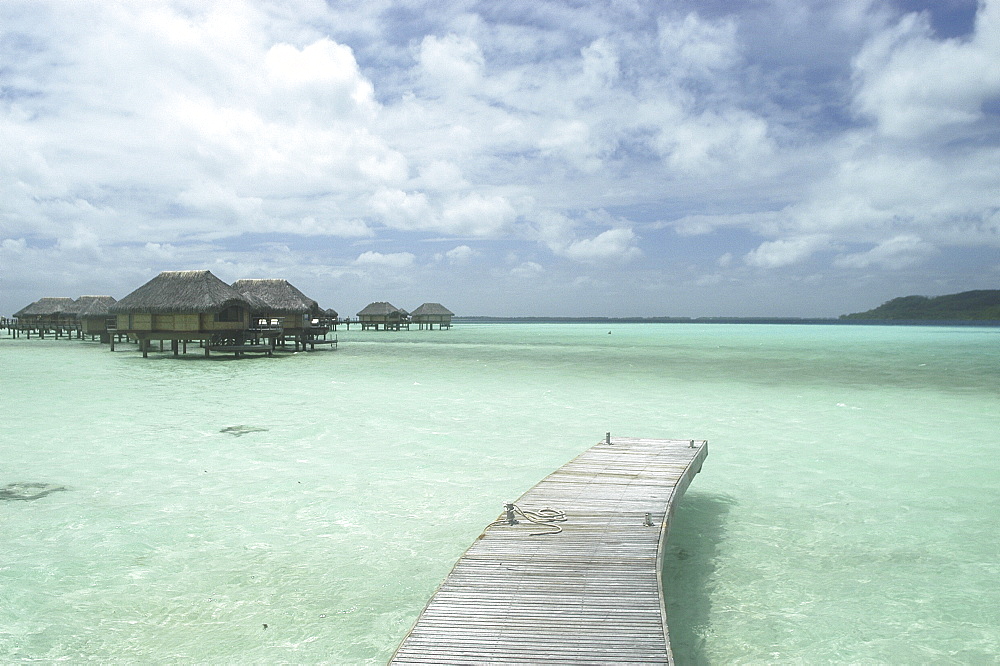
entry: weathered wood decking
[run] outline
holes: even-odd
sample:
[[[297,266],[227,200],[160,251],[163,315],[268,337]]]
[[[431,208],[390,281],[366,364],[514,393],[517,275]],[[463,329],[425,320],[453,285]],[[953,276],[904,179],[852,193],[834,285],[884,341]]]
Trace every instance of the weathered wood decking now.
[[[395,654],[390,663],[604,663],[611,662],[672,663],[661,582],[663,551],[674,506],[707,456],[707,441],[611,438],[591,448],[532,488],[513,504],[526,513],[546,509],[565,513],[565,520],[544,526],[513,512],[518,524],[510,525],[507,511],[468,549],[438,589]]]

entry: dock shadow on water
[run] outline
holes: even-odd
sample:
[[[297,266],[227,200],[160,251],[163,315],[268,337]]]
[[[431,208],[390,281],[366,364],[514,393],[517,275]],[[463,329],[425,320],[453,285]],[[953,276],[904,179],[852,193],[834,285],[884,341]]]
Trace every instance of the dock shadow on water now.
[[[723,539],[727,515],[737,501],[725,494],[712,494],[688,491],[677,505],[668,537],[663,566],[663,584],[671,647],[675,662],[680,666],[709,664],[705,649],[705,637],[708,632],[711,613],[711,604],[708,586],[714,572],[718,545]]]
[[[25,501],[39,499],[55,492],[68,490],[66,487],[54,484],[38,482],[14,482],[0,488],[0,501]]]

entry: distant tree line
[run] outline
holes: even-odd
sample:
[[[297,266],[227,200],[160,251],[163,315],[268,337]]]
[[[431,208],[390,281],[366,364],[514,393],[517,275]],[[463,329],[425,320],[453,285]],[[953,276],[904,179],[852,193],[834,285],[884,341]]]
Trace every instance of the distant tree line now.
[[[871,310],[865,312],[842,315],[839,319],[846,320],[921,320],[926,321],[947,320],[956,321],[987,320],[1000,321],[1000,290],[975,290],[956,294],[933,297],[919,296],[906,296],[893,299]]]

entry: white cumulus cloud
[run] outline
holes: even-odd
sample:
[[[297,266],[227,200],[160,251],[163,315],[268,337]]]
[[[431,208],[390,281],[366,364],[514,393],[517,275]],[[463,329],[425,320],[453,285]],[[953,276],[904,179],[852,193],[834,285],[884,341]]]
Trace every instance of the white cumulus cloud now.
[[[456,265],[468,264],[474,258],[482,254],[467,245],[460,245],[440,255],[438,255],[440,259],[446,260],[450,263]]]
[[[425,81],[439,93],[457,92],[475,87],[480,81],[484,64],[483,54],[476,43],[470,37],[457,35],[452,33],[442,37],[427,35],[421,42],[418,59]]]
[[[533,278],[545,273],[545,268],[536,262],[529,262],[523,262],[511,269],[510,274],[515,277],[522,278]]]
[[[875,266],[879,266],[896,270],[919,264],[938,251],[934,246],[913,235],[902,235],[884,241],[866,252],[860,253],[840,255],[835,259],[834,264],[842,268],[859,268],[864,269]]]
[[[354,264],[361,266],[372,266],[394,268],[405,268],[410,266],[414,263],[416,258],[414,254],[408,252],[404,252],[384,254],[373,251],[366,251],[360,255],[354,260]]]
[[[561,254],[578,261],[587,262],[607,260],[630,260],[642,255],[641,250],[633,245],[636,237],[631,229],[619,228],[606,231],[593,238],[576,241],[570,244],[562,250]]]
[[[924,15],[909,14],[893,28],[878,35],[858,54],[854,61],[857,90],[855,102],[858,111],[877,120],[881,131],[899,137],[919,135],[951,124],[972,122],[982,117],[982,103],[1000,94],[1000,4],[992,0],[981,4],[974,36],[967,40],[935,38]]]
[[[778,268],[802,262],[811,256],[817,251],[827,246],[828,238],[824,236],[804,236],[764,242],[745,256],[744,260],[749,265],[762,268]]]

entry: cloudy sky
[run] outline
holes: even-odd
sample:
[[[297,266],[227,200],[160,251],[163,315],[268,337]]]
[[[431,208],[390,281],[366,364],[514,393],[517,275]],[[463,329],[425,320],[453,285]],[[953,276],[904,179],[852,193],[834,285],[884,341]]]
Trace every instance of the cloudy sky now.
[[[1000,287],[1000,0],[468,0],[88,1],[4,0],[0,5],[0,314],[8,315],[42,296],[125,295],[163,270],[208,269],[223,279],[281,277],[346,316],[379,299],[407,309],[434,300],[463,315],[830,316],[868,309],[896,296]]]

